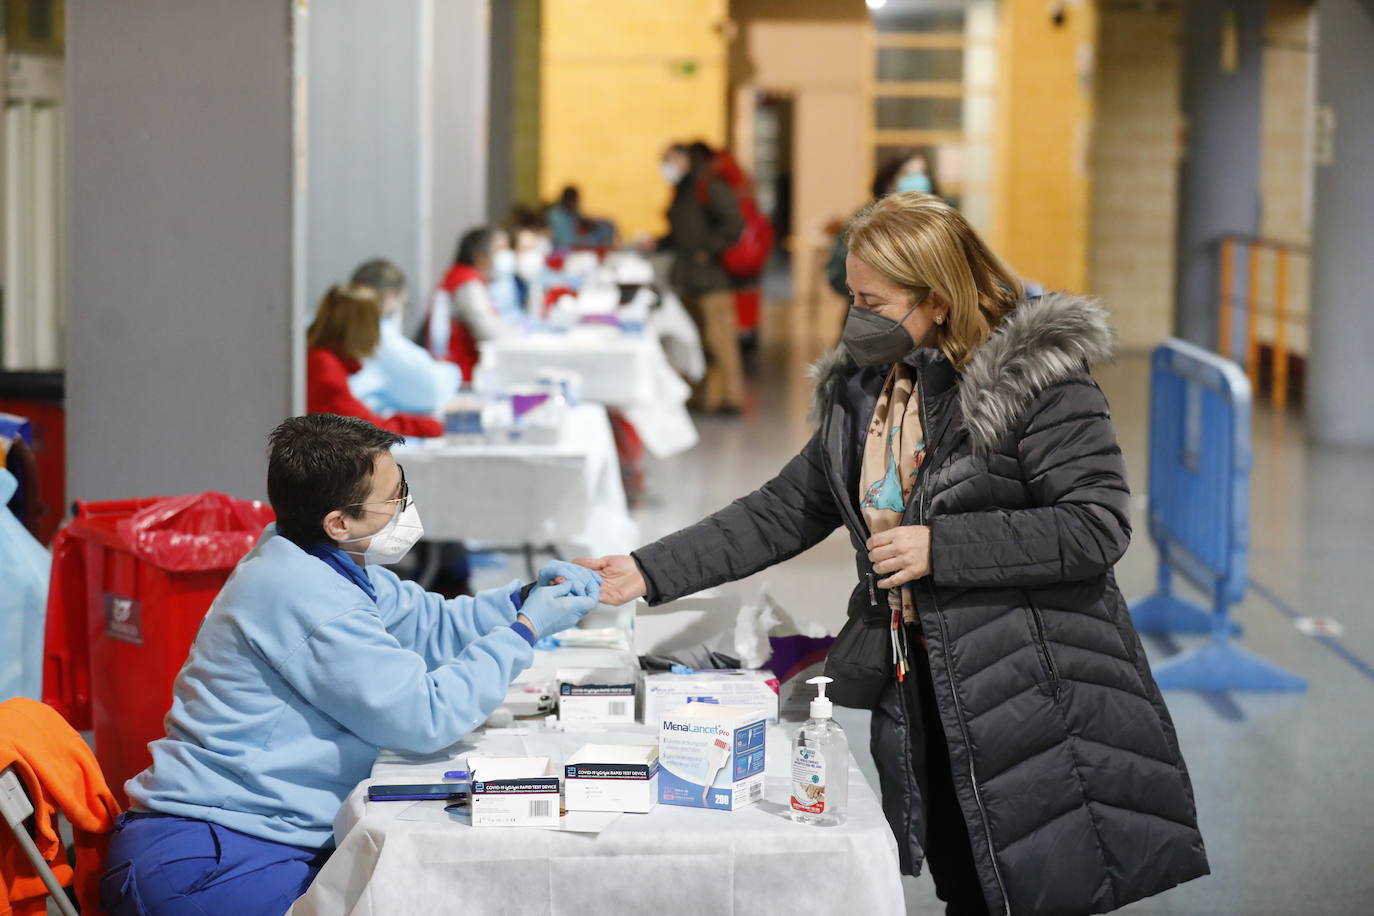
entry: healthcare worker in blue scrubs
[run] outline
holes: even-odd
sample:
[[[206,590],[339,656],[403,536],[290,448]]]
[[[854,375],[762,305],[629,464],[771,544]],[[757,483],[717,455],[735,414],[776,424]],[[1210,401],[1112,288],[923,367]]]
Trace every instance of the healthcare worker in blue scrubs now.
[[[333,847],[332,823],[347,794],[368,775],[380,747],[425,754],[446,748],[480,725],[503,700],[510,682],[532,662],[534,641],[573,625],[598,603],[600,578],[572,564],[550,563],[535,582],[448,600],[401,580],[383,565],[397,562],[423,533],[416,505],[390,449],[401,438],[356,418],[312,414],[286,420],[271,435],[267,490],[278,520],[239,564],[208,612],[177,680],[164,738],[151,745],[153,764],[125,785],[133,807],[117,822],[101,887],[102,903],[113,914],[281,914],[305,891]]]
[[[382,309],[379,344],[371,356],[363,360],[361,368],[347,377],[350,392],[371,410],[384,417],[399,413],[432,415],[440,412],[458,391],[462,381],[461,369],[453,363],[434,358],[429,351],[404,335],[403,323],[408,289],[404,273],[391,261],[379,258],[362,263],[353,273],[350,283],[375,290],[380,298]]]

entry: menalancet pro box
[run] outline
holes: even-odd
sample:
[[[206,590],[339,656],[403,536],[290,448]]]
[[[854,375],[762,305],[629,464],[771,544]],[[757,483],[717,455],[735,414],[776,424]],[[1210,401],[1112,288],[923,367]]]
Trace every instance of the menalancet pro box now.
[[[763,797],[767,712],[756,708],[692,702],[663,713],[660,725],[660,749],[659,802],[666,804],[732,810],[758,801]]]

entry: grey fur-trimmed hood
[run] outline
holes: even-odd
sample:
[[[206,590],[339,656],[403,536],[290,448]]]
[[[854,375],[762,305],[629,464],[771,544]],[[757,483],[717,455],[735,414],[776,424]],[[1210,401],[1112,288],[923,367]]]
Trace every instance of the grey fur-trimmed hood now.
[[[1059,293],[1023,300],[976,352],[962,371],[959,394],[963,423],[976,452],[986,452],[1012,428],[1040,392],[1082,370],[1084,366],[1113,359],[1117,339],[1106,311],[1095,298]],[[815,382],[812,410],[813,421],[822,417],[838,386],[858,367],[841,344],[812,365],[809,373]]]

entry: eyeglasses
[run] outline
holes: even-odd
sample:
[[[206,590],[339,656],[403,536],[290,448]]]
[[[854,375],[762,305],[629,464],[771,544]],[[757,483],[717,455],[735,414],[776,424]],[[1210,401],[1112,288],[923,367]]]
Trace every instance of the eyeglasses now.
[[[399,504],[402,509],[408,508],[411,497],[403,466],[396,464],[401,478],[401,489],[400,496],[394,499],[362,502],[347,505],[341,508],[350,508],[382,505]]]

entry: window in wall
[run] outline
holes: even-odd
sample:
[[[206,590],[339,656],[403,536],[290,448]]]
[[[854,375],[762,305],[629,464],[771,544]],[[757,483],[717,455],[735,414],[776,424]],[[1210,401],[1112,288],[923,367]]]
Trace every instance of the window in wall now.
[[[3,197],[4,266],[0,278],[3,285],[3,304],[0,308],[0,370],[48,370],[62,367],[65,320],[63,137],[62,60],[48,56],[12,53],[8,59],[8,94],[4,104]]]
[[[963,79],[963,50],[958,48],[894,47],[885,45],[885,40],[894,36],[880,34],[876,64],[878,81],[944,81],[957,82]]]
[[[895,97],[879,97],[875,102],[875,119],[877,129],[882,130],[961,130],[963,119],[963,98]]]
[[[873,17],[874,28],[880,33],[946,33],[963,34],[965,27],[965,13],[963,9],[914,9],[897,6],[889,6],[876,11]]]
[[[923,155],[938,194],[962,210],[976,228],[985,229],[991,222],[991,154],[996,76],[996,0],[969,0],[963,3],[933,1],[921,5],[887,5],[873,15],[873,166],[875,171],[894,160]]]

